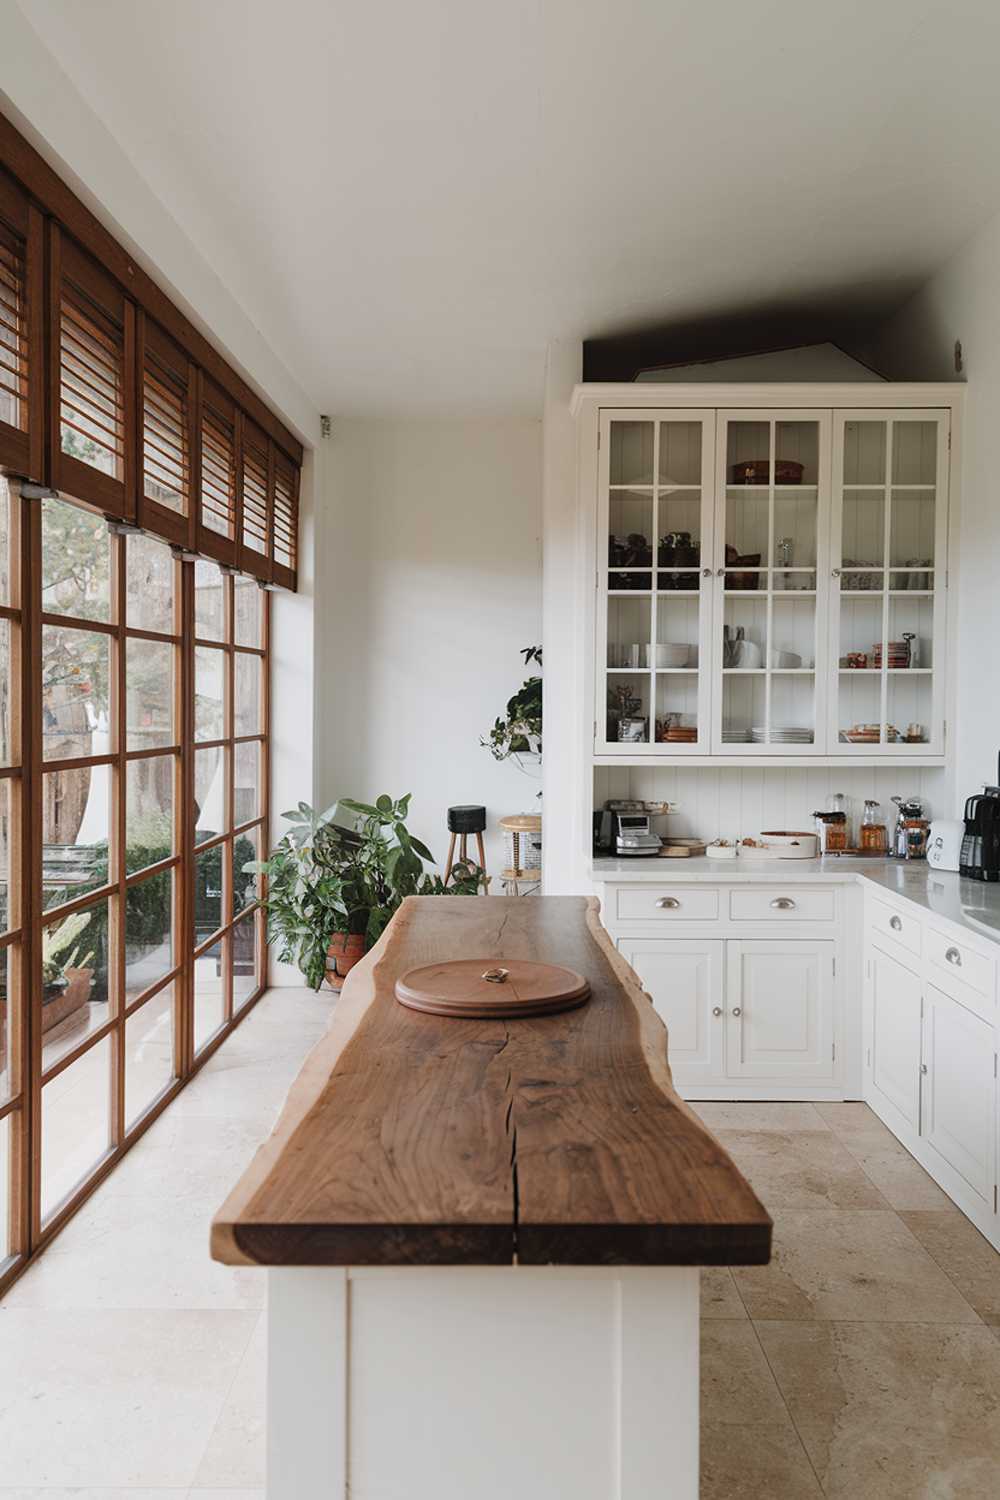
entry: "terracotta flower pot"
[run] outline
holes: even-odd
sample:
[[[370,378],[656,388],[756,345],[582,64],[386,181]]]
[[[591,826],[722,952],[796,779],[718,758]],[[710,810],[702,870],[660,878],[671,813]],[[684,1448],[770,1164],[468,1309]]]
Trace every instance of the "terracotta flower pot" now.
[[[363,934],[334,933],[329,943],[326,979],[328,986],[335,991],[341,991],[344,980],[351,968],[365,955],[365,939]]]

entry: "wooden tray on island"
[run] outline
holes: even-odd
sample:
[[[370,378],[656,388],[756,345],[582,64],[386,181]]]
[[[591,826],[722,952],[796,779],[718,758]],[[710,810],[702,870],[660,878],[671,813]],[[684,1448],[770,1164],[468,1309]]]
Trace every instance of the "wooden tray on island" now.
[[[395,981],[396,1000],[407,1008],[439,1016],[467,1019],[525,1017],[553,1014],[582,1005],[589,999],[590,983],[572,968],[530,960],[481,958],[446,961],[410,969]]]

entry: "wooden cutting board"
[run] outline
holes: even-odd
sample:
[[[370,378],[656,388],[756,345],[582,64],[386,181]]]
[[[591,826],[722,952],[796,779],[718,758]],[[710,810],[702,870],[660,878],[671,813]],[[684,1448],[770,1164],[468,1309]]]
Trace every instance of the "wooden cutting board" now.
[[[484,958],[447,961],[410,969],[398,978],[394,987],[397,1000],[405,1007],[435,1015],[465,1019],[539,1016],[559,1012],[585,1004],[590,994],[589,982],[579,973],[567,967],[520,959],[502,960]]]

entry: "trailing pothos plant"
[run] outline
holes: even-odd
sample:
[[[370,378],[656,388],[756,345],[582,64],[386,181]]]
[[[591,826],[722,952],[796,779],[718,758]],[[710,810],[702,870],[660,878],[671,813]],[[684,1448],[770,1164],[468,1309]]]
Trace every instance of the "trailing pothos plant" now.
[[[503,761],[512,756],[537,752],[540,756],[542,745],[542,679],[539,674],[528,678],[508,701],[504,717],[498,717],[489,733],[479,743],[489,749],[496,760]],[[532,661],[542,667],[542,646],[522,648],[521,654],[526,668]]]
[[[470,863],[457,866],[447,887],[439,876],[425,870],[425,863],[434,864],[433,854],[405,827],[411,793],[397,800],[381,795],[373,805],[344,798],[320,814],[304,802],[282,816],[291,825],[268,859],[244,867],[267,876],[267,893],[261,903],[268,916],[268,935],[281,961],[296,964],[312,988],[319,988],[326,972],[329,941],[337,933],[364,935],[366,948],[375,943],[406,895],[475,895],[486,885],[482,869]]]

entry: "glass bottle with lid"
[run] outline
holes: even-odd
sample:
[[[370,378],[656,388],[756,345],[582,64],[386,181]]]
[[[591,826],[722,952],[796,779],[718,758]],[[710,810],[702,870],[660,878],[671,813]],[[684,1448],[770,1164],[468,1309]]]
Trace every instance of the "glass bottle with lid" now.
[[[860,830],[859,844],[862,851],[885,854],[888,849],[888,831],[882,817],[880,803],[873,799],[866,799]]]

